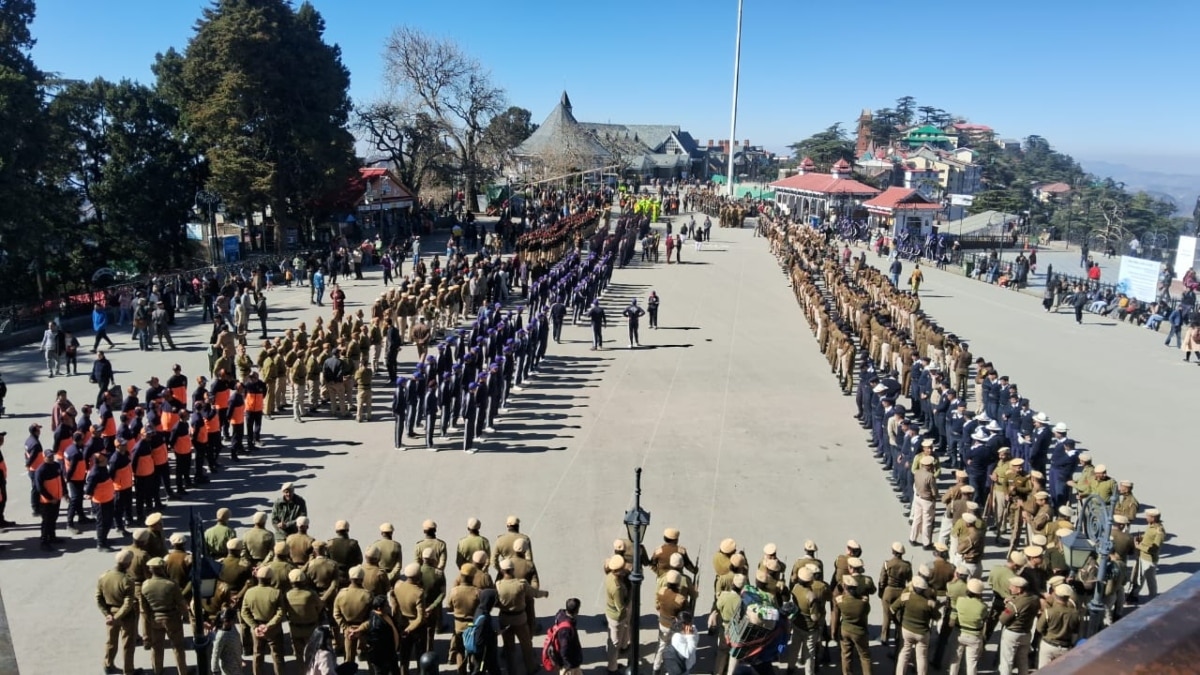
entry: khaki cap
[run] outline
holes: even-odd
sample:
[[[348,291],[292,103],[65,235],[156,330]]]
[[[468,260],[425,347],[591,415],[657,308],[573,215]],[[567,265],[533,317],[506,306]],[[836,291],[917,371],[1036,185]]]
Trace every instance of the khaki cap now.
[[[162,522],[162,513],[155,512],[147,516],[144,523],[146,527],[151,527],[158,524]]]
[[[927,579],[931,576],[931,571],[929,567],[925,564],[921,564],[918,569],[917,574],[920,577]]]
[[[520,518],[514,515],[511,515],[506,518],[506,526],[511,527],[520,526]]]
[[[1074,511],[1069,505],[1063,505],[1058,508],[1058,514],[1064,517],[1069,518],[1074,517]]]
[[[470,517],[467,522],[467,529],[471,531],[477,530],[481,527],[481,523],[479,519],[474,517]]]
[[[1045,550],[1041,546],[1032,545],[1025,547],[1022,551],[1027,558],[1038,558],[1042,556]]]
[[[933,447],[934,443],[933,439],[929,438],[925,438],[921,443],[922,447]]]
[[[288,548],[285,542],[281,541],[274,544],[273,551],[275,556],[279,557],[287,555],[288,551]]]
[[[1061,538],[1067,537],[1074,533],[1074,530],[1071,528],[1059,528],[1055,533],[1056,537]]]
[[[1029,585],[1025,578],[1018,576],[1014,576],[1009,579],[1009,583],[1010,587],[1021,588],[1025,588]]]
[[[368,560],[379,560],[381,553],[377,546],[369,546],[364,552],[364,557]]]
[[[851,539],[847,541],[846,548],[854,550],[860,550],[861,548],[856,540]]]
[[[1120,481],[1119,482],[1119,486],[1128,488],[1132,488],[1134,486],[1133,485],[1132,481],[1126,480],[1122,480]]]
[[[1094,466],[1094,472],[1098,474],[1107,473],[1107,469],[1106,465],[1102,464],[1098,464]]]
[[[626,545],[624,540],[620,539],[616,539],[613,543],[613,551],[619,553],[624,553],[626,550]]]
[[[1046,500],[1050,497],[1049,493],[1044,491],[1040,491],[1034,494],[1035,499],[1042,500]]]
[[[732,580],[733,587],[736,589],[740,589],[744,588],[747,581],[747,577],[743,574],[735,574]]]
[[[850,568],[863,568],[863,563],[861,559],[856,557],[851,557],[847,559],[847,563]]]
[[[421,550],[421,559],[427,561],[432,561],[436,559],[436,553],[432,547],[427,547]]]
[[[299,584],[305,582],[305,575],[303,571],[299,569],[292,569],[288,574],[288,581],[293,584]]]
[[[233,538],[226,543],[226,547],[228,551],[236,551],[240,550],[241,544],[240,540],[236,538]]]
[[[769,580],[769,576],[766,570],[761,568],[756,571],[755,578],[758,583],[765,583]],[[668,576],[668,583],[671,583],[669,575]]]
[[[268,514],[265,512],[257,512],[253,515],[252,520],[253,524],[258,525],[265,524],[267,521]]]
[[[683,556],[677,552],[672,554],[669,558],[668,563],[669,567],[676,569],[680,569],[683,565]]]
[[[965,564],[959,563],[955,568],[956,574],[960,576],[967,576],[970,574],[970,570]]]
[[[295,521],[297,527],[306,527],[311,523],[310,519],[306,516],[300,516]]]
[[[1092,460],[1092,455],[1088,452],[1085,451],[1080,453],[1078,457],[1080,461],[1089,462]]]
[[[468,577],[472,577],[476,574],[477,569],[473,563],[468,562],[461,564],[459,571],[461,576]]]
[[[814,552],[818,550],[817,544],[812,539],[805,541],[803,545],[805,552]]]
[[[411,579],[419,576],[421,572],[421,565],[415,561],[405,566],[403,572],[406,577]],[[500,567],[503,569],[503,562]]]
[[[1157,517],[1161,516],[1161,511],[1156,508],[1152,508],[1145,511],[1145,516],[1152,516]]]
[[[394,533],[394,525],[388,522],[384,522],[379,527],[379,531],[382,533]]]
[[[172,545],[181,545],[187,542],[187,535],[180,533],[175,533],[170,536],[169,541]]]
[[[354,580],[360,580],[364,579],[365,573],[362,567],[357,565],[349,569],[348,575],[349,579]],[[419,573],[419,567],[418,570]]]
[[[1126,525],[1130,522],[1128,517],[1122,514],[1115,514],[1112,519],[1115,524]]]
[[[737,545],[735,540],[731,538],[727,538],[722,540],[719,546],[720,551],[728,555],[733,553],[736,551]]]
[[[957,469],[954,473],[956,478],[966,478],[969,476],[965,470]]]
[[[281,492],[292,491],[294,490],[294,484],[291,482],[285,482],[281,487]]]
[[[150,534],[150,530],[143,528],[139,528],[134,530],[133,535],[133,540],[138,543],[144,543],[149,540]]]
[[[924,590],[928,588],[928,584],[924,577],[917,576],[912,579],[912,585],[914,589],[920,590]]]
[[[1040,480],[1045,478],[1044,473],[1038,470],[1034,470],[1029,473],[1030,477],[1035,478]]]
[[[422,531],[435,530],[437,529],[437,523],[429,518],[422,523],[421,527]]]
[[[777,545],[773,543],[769,543],[764,546],[763,551],[764,555],[773,556],[777,554]]]
[[[798,579],[802,582],[807,583],[813,581],[814,575],[812,571],[807,564],[806,566],[801,567],[797,574]]]
[[[682,575],[676,570],[671,570],[666,573],[665,578],[665,583],[671,585],[676,585],[680,583],[682,579]]]
[[[1025,464],[1025,460],[1020,457],[1010,460],[1010,466],[1016,467],[1020,467]]]
[[[615,554],[608,559],[605,566],[607,571],[614,571],[624,569],[625,565],[624,557],[618,554]]]
[[[972,512],[975,512],[979,510],[979,503],[972,501],[968,501],[966,504],[967,509]]]
[[[974,486],[968,485],[964,485],[960,487],[960,492],[967,495],[974,494],[975,490]]]
[[[935,462],[935,458],[928,455],[921,458],[920,462],[921,466],[932,466]]]
[[[939,552],[948,552],[948,547],[944,542],[939,541],[934,544],[935,550]]]
[[[1045,547],[1048,541],[1047,536],[1040,534],[1034,534],[1030,539],[1032,545],[1041,547]]]
[[[1056,586],[1055,585],[1053,592],[1058,597],[1068,599],[1072,598],[1074,594],[1070,584],[1062,583]]]
[[[528,546],[527,540],[523,538],[518,538],[513,542],[512,546],[514,553],[521,553],[526,551]]]
[[[486,551],[478,550],[472,554],[472,558],[471,561],[477,566],[482,569],[484,565],[486,565],[488,559]]]
[[[1028,560],[1026,555],[1021,551],[1013,551],[1009,557],[1009,561],[1019,566],[1023,566],[1027,564]]]
[[[1066,581],[1066,577],[1061,575],[1057,575],[1050,578],[1047,582],[1047,587],[1052,589],[1062,584]]]
[[[498,566],[500,570],[513,570],[513,564],[510,559],[507,558],[500,561]]]
[[[338,520],[335,524],[335,532],[349,531],[351,525],[345,520]]]
[[[978,519],[975,514],[970,512],[965,512],[962,517],[963,521],[968,524],[975,524]]]
[[[680,536],[680,531],[676,528],[666,528],[663,533],[664,539],[673,540],[677,540]]]
[[[974,578],[972,578],[967,581],[967,591],[975,595],[982,595],[984,591],[984,584],[982,580]]]
[[[904,554],[906,550],[903,544],[899,542],[893,542],[891,546],[891,552],[898,554]]]
[[[115,554],[114,559],[117,564],[127,564],[133,561],[134,555],[132,551],[127,549],[119,551]]]
[[[324,553],[327,549],[328,544],[324,541],[319,539],[313,541],[312,545],[312,549],[315,554],[320,554]]]
[[[216,516],[218,521],[222,521],[226,520],[230,518],[232,514],[230,509],[222,507],[216,512]]]
[[[852,575],[844,575],[842,581],[844,587],[850,588],[858,586],[858,582],[856,578]]]
[[[150,559],[147,563],[147,567],[165,567],[165,561],[160,557],[156,557]]]
[[[784,569],[784,565],[782,561],[778,559],[771,559],[767,561],[765,566],[768,570],[775,573],[782,572]]]
[[[739,568],[745,565],[746,561],[744,556],[739,553],[734,553],[730,558],[730,563],[732,567]]]

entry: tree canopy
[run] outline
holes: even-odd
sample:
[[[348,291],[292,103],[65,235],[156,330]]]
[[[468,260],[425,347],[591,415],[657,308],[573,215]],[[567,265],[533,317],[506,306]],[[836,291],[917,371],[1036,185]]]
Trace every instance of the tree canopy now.
[[[840,159],[854,161],[854,144],[842,129],[840,123],[835,123],[829,127],[803,140],[796,142],[787,147],[792,149],[797,159],[811,158],[819,170],[828,171],[832,165]]]

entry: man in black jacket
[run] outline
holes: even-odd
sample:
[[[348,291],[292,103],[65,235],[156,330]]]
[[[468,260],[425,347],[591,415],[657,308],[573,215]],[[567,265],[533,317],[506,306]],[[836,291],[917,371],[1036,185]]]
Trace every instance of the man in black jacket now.
[[[104,351],[97,351],[96,361],[93,364],[90,380],[98,386],[97,406],[101,405],[104,401],[104,396],[111,386],[115,384],[113,370],[111,362],[106,357]]]

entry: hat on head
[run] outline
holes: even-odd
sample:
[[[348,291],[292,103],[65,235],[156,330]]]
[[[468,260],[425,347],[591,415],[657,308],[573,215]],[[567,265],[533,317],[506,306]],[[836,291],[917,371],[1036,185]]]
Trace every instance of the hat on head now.
[[[487,551],[479,550],[472,554],[471,561],[481,569],[487,564],[488,558]]]
[[[379,560],[381,553],[378,547],[374,546],[369,546],[364,552],[364,557],[369,560]]]
[[[1063,517],[1070,518],[1074,516],[1074,512],[1072,508],[1068,505],[1063,505],[1058,508],[1059,515]]]
[[[297,527],[305,527],[309,525],[311,520],[306,516],[299,516],[295,522]]]
[[[929,455],[922,457],[920,462],[921,466],[932,466],[935,462],[935,458]]]
[[[912,580],[912,585],[914,589],[920,590],[924,590],[928,588],[928,584],[924,577],[919,576],[915,576]]]
[[[965,495],[969,495],[974,494],[975,490],[974,486],[969,485],[964,485],[960,487],[960,492]]]
[[[1009,556],[1009,561],[1017,565],[1021,566],[1026,565],[1028,561],[1027,557],[1023,551],[1013,551]]]
[[[730,563],[732,567],[736,568],[740,568],[745,565],[746,561],[744,556],[740,553],[736,553],[730,556]]]
[[[257,579],[269,581],[272,579],[272,571],[270,567],[264,565],[257,568],[255,575]]]
[[[731,538],[727,538],[722,540],[719,546],[720,551],[728,555],[733,553],[736,549],[737,545],[735,540]]]
[[[773,558],[766,561],[765,567],[770,571],[776,573],[782,572],[785,568],[783,562],[777,558]]]
[[[970,573],[970,569],[964,564],[960,563],[954,568],[957,575],[964,576],[968,576]]]
[[[241,547],[241,543],[239,539],[233,538],[226,543],[226,547],[228,551],[238,551]]]
[[[1069,536],[1075,532],[1072,528],[1067,528],[1063,527],[1065,528],[1060,528],[1055,532],[1055,536],[1061,539],[1062,538]]]
[[[857,557],[851,557],[847,559],[847,563],[848,567],[852,568],[863,568],[863,563],[861,559]]]
[[[230,518],[232,514],[230,509],[226,508],[220,508],[216,513],[217,520],[222,521],[226,520]]]
[[[973,513],[979,511],[979,504],[973,501],[968,501],[965,505],[968,511]]]
[[[528,546],[527,540],[523,538],[518,538],[512,543],[512,548],[515,553],[522,553],[526,551]]]
[[[1156,508],[1152,508],[1145,511],[1145,516],[1152,516],[1157,517],[1161,516],[1161,511]]]
[[[1050,578],[1047,582],[1047,588],[1053,589],[1062,584],[1066,582],[1066,577],[1061,575],[1057,575]]]
[[[365,570],[360,566],[357,565],[349,569],[348,576],[350,580],[363,580],[365,576]],[[417,571],[419,574],[419,565]]]
[[[733,578],[732,582],[734,589],[742,589],[746,585],[747,579],[744,574],[736,574]]]
[[[498,566],[500,570],[513,570],[513,564],[510,559],[504,558],[506,559],[501,560]]]
[[[423,521],[423,522],[421,527],[422,531],[435,530],[438,528],[436,522],[430,519]]]
[[[917,572],[918,576],[928,579],[931,575],[931,571],[929,567],[925,564],[921,564],[918,568]]]
[[[1093,471],[1097,474],[1107,473],[1107,469],[1106,465],[1102,464],[1096,464]]]
[[[1034,494],[1035,499],[1044,500],[1050,497],[1049,493],[1044,491],[1040,491]]]
[[[813,581],[814,577],[812,570],[810,570],[808,565],[801,567],[797,573],[797,577],[801,582],[806,583]]]
[[[804,543],[804,550],[808,552],[814,552],[818,550],[816,543],[812,540],[806,540]]]
[[[187,535],[180,533],[175,533],[170,536],[169,540],[171,544],[177,546],[186,543],[187,539]]]
[[[481,523],[479,519],[474,517],[470,517],[467,522],[467,526],[468,530],[473,531],[477,530],[481,527]]]
[[[934,443],[933,438],[926,438],[921,443],[922,447],[933,447]]]
[[[965,512],[962,517],[963,521],[968,524],[972,524],[976,523],[978,519],[976,515],[970,512]]]
[[[258,525],[265,524],[267,520],[267,512],[258,512],[254,514],[252,520],[253,524]]]
[[[1078,459],[1084,462],[1091,462],[1093,456],[1088,452],[1084,451],[1079,454]]]
[[[769,543],[764,546],[763,551],[764,555],[769,556],[774,556],[777,552],[777,545],[773,543]]]
[[[680,531],[675,528],[666,528],[663,533],[664,539],[673,540],[677,540],[680,536]]]
[[[976,428],[976,429],[971,435],[971,439],[981,441],[986,441],[988,437],[986,431],[982,428]]]
[[[153,568],[165,567],[165,561],[160,557],[154,557],[147,562],[147,566]]]
[[[1025,464],[1025,460],[1019,457],[1011,460],[1009,465],[1018,468]],[[1003,451],[1006,448],[1002,448]]]
[[[878,384],[871,390],[875,393],[882,393],[886,391],[887,387],[882,384]]]
[[[114,557],[117,564],[127,564],[132,562],[134,555],[131,550],[125,549],[116,553]]]
[[[861,550],[860,546],[856,540],[851,539],[847,541],[846,548],[853,550]]]
[[[335,532],[349,531],[351,525],[345,520],[338,520],[335,524]]]
[[[461,565],[459,569],[460,575],[467,577],[473,577],[478,569],[472,562],[466,562]]]
[[[1130,521],[1128,517],[1122,514],[1115,514],[1112,518],[1113,524],[1124,525],[1128,525]]]
[[[669,556],[668,566],[675,569],[680,569],[683,565],[683,557],[680,553],[676,552],[677,553],[672,553],[670,557]]]
[[[1011,448],[1006,446],[996,449],[999,454],[1007,455],[1011,453]]]
[[[948,547],[944,542],[939,541],[934,543],[934,547],[936,551],[941,552],[948,552]]]
[[[1032,558],[1037,558],[1043,556],[1044,550],[1041,546],[1033,545],[1023,548],[1023,553],[1027,559]]]
[[[857,579],[851,575],[844,575],[842,580],[843,586],[848,588],[857,587],[858,585]]]
[[[986,425],[986,429],[990,431],[998,432],[1002,430],[1002,428],[996,420],[992,420]]]
[[[620,553],[624,553],[626,550],[626,545],[624,540],[620,539],[616,539],[613,543],[613,548],[614,552]]]
[[[1037,479],[1044,479],[1044,473],[1038,470],[1032,470],[1029,474],[1030,477]]]
[[[625,564],[624,557],[618,554],[615,554],[609,558],[606,564],[606,571],[614,571],[624,569]]]
[[[967,581],[967,589],[969,593],[976,595],[981,595],[984,591],[984,584],[982,580],[974,578],[972,578]]]
[[[665,576],[665,583],[669,585],[676,585],[681,582],[682,576],[677,570],[669,570]],[[765,576],[760,570],[759,574]],[[765,579],[760,579],[760,581],[765,581]]]
[[[1018,588],[1023,589],[1028,586],[1028,581],[1024,577],[1018,576],[1014,576],[1009,579],[1009,583],[1010,587]]]
[[[160,524],[162,521],[162,514],[158,512],[150,514],[145,520],[145,527],[151,527]]]
[[[901,554],[905,553],[905,547],[899,542],[895,542],[891,544],[891,549],[893,553]]]
[[[281,487],[281,491],[294,491],[294,483],[290,482],[285,482]]]
[[[1070,585],[1065,583],[1063,583],[1054,587],[1054,595],[1060,598],[1069,599],[1073,597],[1073,591]]]
[[[435,550],[431,547],[427,547],[421,550],[421,559],[427,561],[434,561],[437,557]]]
[[[1042,534],[1034,534],[1030,539],[1032,545],[1039,546],[1044,548],[1048,541],[1046,536]]]
[[[1134,487],[1132,481],[1126,480],[1121,480],[1118,484],[1122,487],[1130,488]]]
[[[1049,424],[1050,420],[1047,415],[1043,412],[1039,412],[1034,415],[1033,420],[1040,423],[1045,424]]]
[[[980,422],[986,422],[991,421],[992,418],[988,415],[986,411],[984,411],[977,414],[975,418],[977,420]]]
[[[1053,431],[1057,433],[1066,433],[1070,430],[1067,424],[1063,422],[1058,422],[1053,426]]]
[[[292,569],[288,574],[288,581],[293,584],[298,584],[303,583],[305,579],[305,575],[303,571],[299,569]]]

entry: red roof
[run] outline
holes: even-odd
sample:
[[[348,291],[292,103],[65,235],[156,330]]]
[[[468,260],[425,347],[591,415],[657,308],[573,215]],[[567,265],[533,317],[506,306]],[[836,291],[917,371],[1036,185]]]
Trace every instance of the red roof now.
[[[910,210],[937,210],[941,208],[938,204],[931,202],[917,190],[903,187],[889,187],[888,189],[874,198],[863,203],[863,206],[869,210],[873,209],[894,211],[899,209]]]
[[[803,191],[824,194],[874,195],[880,193],[877,189],[852,179],[844,178],[836,178],[830,174],[812,173],[807,173],[800,175],[796,175],[771,183],[771,187]]]
[[[815,168],[815,163],[811,158],[806,156],[803,159],[800,164],[800,167],[806,169]]]
[[[966,131],[993,132],[992,128],[986,125],[981,124],[963,123],[956,123],[952,126],[957,130]]]
[[[1072,188],[1068,184],[1061,182],[1054,182],[1039,187],[1037,191],[1044,193],[1056,194],[1061,193],[1070,192]]]
[[[850,170],[851,166],[844,158],[839,160],[831,167],[836,170],[843,171]]]

